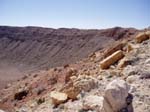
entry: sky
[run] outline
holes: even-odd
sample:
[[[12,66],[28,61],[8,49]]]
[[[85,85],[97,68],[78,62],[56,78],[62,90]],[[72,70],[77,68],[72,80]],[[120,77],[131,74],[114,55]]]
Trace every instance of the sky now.
[[[140,29],[146,28],[150,26],[150,0],[0,0],[0,25],[19,26],[39,26],[43,27],[60,28],[71,28],[92,29],[98,29],[109,28],[117,26],[124,27],[134,27]]]

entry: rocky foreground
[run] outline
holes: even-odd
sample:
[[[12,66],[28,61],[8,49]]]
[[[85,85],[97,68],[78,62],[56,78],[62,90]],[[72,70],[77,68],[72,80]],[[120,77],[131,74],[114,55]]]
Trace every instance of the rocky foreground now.
[[[32,74],[27,75],[17,82],[12,83],[7,85],[0,93],[0,108],[5,111],[12,112],[150,112],[150,31],[146,31],[140,33],[132,39],[133,38],[123,40],[112,46],[107,48],[105,51],[98,51],[92,54],[87,58],[81,61],[74,64],[67,64],[62,67],[58,67],[47,70],[40,71]]]

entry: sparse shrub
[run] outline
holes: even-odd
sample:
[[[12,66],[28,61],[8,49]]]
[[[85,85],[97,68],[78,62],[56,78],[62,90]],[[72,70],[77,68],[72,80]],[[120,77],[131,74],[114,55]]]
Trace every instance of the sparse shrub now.
[[[45,102],[45,98],[39,98],[37,101],[38,106],[39,105]]]

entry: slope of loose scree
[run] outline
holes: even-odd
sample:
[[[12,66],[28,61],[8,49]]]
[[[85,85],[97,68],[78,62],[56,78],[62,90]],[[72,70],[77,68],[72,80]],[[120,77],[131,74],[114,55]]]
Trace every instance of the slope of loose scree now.
[[[0,26],[0,86],[3,87],[7,82],[15,80],[25,75],[26,72],[34,71],[39,70],[46,69],[58,66],[62,66],[66,64],[74,63],[86,57],[93,52],[104,48],[115,42],[116,40],[132,36],[137,30],[136,30],[132,28],[119,28],[119,27],[103,30],[91,30],[69,29],[65,28],[55,29],[50,28],[32,27],[16,27]]]

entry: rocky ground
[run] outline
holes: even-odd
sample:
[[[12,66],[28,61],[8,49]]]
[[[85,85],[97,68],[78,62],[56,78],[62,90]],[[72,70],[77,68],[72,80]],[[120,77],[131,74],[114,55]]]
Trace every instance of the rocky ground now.
[[[28,74],[21,79],[16,82],[8,84],[0,93],[0,108],[6,111],[11,112],[104,112],[100,110],[102,104],[102,96],[106,97],[107,85],[112,81],[117,80],[123,80],[130,85],[130,89],[131,90],[127,91],[133,95],[133,103],[134,112],[150,112],[150,82],[149,84],[150,76],[150,37],[145,38],[139,42],[137,38],[135,39],[126,39],[108,48],[103,51],[98,51],[90,55],[89,57],[77,62],[74,64],[67,64],[64,66],[36,72],[37,73]],[[112,54],[116,53],[118,51],[123,52],[123,57],[118,59],[114,63],[110,65],[108,69],[101,69],[102,62],[106,62],[109,57],[111,60],[116,58],[112,58]],[[115,99],[120,99],[126,96],[119,97],[119,96]],[[118,85],[119,89],[117,91],[121,90],[119,86],[119,81],[118,81]],[[124,92],[119,94],[124,95]],[[107,112],[113,112],[112,110]]]

